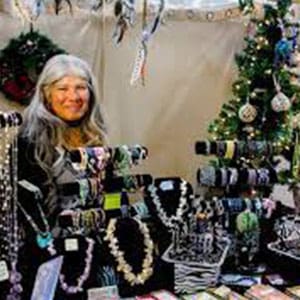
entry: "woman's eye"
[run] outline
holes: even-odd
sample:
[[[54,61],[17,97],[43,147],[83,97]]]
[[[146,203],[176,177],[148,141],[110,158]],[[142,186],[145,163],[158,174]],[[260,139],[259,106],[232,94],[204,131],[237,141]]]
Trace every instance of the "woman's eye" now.
[[[65,87],[58,87],[57,90],[62,91],[66,91],[68,89]]]
[[[82,86],[78,86],[77,89],[80,90],[86,90],[87,88],[87,86],[83,85]]]

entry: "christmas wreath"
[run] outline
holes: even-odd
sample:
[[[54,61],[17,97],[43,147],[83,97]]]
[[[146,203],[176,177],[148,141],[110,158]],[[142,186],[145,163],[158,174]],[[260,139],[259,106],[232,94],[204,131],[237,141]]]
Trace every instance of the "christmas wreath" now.
[[[8,99],[15,101],[21,104],[28,104],[33,94],[38,77],[48,59],[56,54],[65,53],[67,52],[65,51],[54,44],[45,36],[36,31],[32,30],[29,32],[20,34],[16,39],[11,39],[8,45],[4,49],[0,50],[0,89]]]

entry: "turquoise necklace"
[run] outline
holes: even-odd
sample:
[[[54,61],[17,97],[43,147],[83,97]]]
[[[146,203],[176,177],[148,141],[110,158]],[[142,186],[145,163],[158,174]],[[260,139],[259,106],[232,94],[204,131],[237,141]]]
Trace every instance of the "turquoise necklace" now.
[[[43,249],[47,248],[47,249],[50,253],[50,254],[54,255],[56,251],[55,250],[53,244],[53,237],[51,232],[50,231],[50,227],[43,211],[40,204],[37,201],[37,206],[41,215],[45,228],[45,231],[40,230],[40,229],[29,214],[27,212],[22,205],[18,201],[18,205],[24,215],[26,219],[30,224],[34,230],[36,234],[36,241],[39,248]]]

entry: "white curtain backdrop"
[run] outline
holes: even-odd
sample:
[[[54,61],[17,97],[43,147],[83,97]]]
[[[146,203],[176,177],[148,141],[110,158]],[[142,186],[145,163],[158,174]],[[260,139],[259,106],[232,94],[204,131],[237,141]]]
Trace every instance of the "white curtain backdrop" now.
[[[103,16],[99,13],[79,11],[72,16],[68,14],[57,15],[43,15],[39,17],[34,27],[68,52],[77,55],[90,63],[98,79],[102,97],[101,101],[106,113],[111,145],[125,144],[132,145],[136,143],[146,146],[149,150],[149,159],[132,171],[136,173],[150,173],[153,177],[164,176],[180,176],[194,184],[196,176],[197,169],[207,163],[208,158],[194,155],[194,142],[208,137],[207,126],[218,114],[222,104],[230,99],[232,83],[237,76],[234,58],[236,53],[241,51],[244,45],[243,39],[245,34],[244,19],[239,15],[235,18],[221,18],[211,21],[199,18],[190,18],[184,11],[176,18],[171,14],[167,14],[164,22],[149,43],[145,87],[140,84],[131,87],[129,83],[135,57],[141,34],[141,21],[139,17],[136,26],[127,32],[121,44],[117,48],[111,40],[115,22],[114,18],[106,18],[103,23]],[[16,38],[22,32],[27,32],[30,27],[4,9],[13,1],[1,2],[3,11],[0,15],[0,49],[4,48],[12,38]],[[232,1],[168,0],[168,5],[219,5],[231,5]],[[23,107],[7,99],[0,92],[0,110],[6,111],[11,110],[23,111]]]

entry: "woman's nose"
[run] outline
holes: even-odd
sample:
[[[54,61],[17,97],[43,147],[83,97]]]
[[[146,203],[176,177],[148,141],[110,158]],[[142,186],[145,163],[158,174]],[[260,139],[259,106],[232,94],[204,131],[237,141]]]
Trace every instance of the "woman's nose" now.
[[[70,88],[68,91],[67,95],[69,99],[73,100],[77,100],[76,101],[80,99],[80,94],[78,90],[73,88]]]

